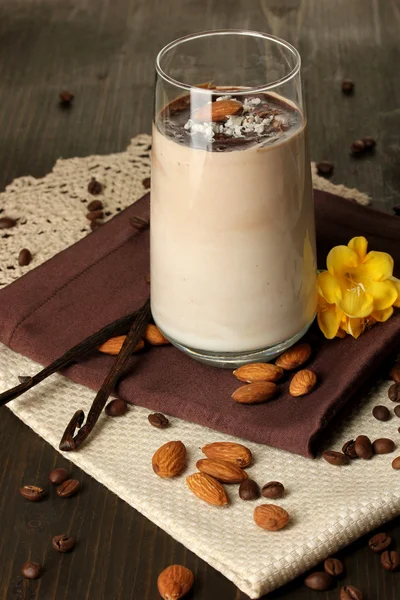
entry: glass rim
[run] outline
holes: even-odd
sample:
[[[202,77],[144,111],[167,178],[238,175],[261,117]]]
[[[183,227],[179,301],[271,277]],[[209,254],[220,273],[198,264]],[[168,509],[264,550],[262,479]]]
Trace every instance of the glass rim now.
[[[301,57],[298,51],[293,45],[279,37],[269,34],[252,30],[240,29],[219,29],[215,30],[208,30],[183,36],[169,43],[160,50],[156,58],[156,71],[161,78],[171,84],[188,91],[196,88],[196,92],[210,94],[210,89],[194,85],[186,84],[168,75],[161,66],[161,60],[168,52],[177,46],[188,41],[203,38],[220,35],[240,35],[257,38],[273,42],[283,47],[291,52],[295,59],[295,64],[289,73],[281,78],[262,86],[249,87],[244,90],[235,91],[235,95],[266,92],[282,85],[294,78],[300,72],[301,66]]]

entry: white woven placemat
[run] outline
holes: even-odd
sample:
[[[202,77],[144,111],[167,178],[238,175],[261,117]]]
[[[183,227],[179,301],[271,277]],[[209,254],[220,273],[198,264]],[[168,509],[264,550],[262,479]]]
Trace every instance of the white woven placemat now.
[[[244,502],[238,498],[237,486],[229,486],[230,506],[222,509],[208,506],[192,495],[185,485],[185,476],[195,470],[195,463],[201,456],[201,446],[209,442],[235,439],[206,428],[173,418],[169,430],[156,430],[147,422],[147,409],[132,407],[124,417],[112,420],[103,415],[90,440],[78,453],[67,453],[67,457],[225,575],[252,598],[256,598],[292,579],[324,558],[383,522],[400,514],[400,496],[399,473],[391,468],[392,455],[376,456],[370,461],[356,461],[344,468],[333,467],[322,460],[312,460],[254,443],[247,444],[256,459],[248,474],[262,484],[271,480],[280,480],[287,489],[286,497],[275,502],[287,509],[291,517],[290,527],[272,534],[259,529],[253,522],[253,507],[262,501]],[[26,218],[25,226],[8,230],[10,236],[0,248],[1,283],[7,283],[86,234],[85,204],[87,184],[92,174],[107,186],[102,197],[106,209],[113,214],[139,197],[143,192],[142,179],[149,174],[148,136],[137,136],[125,153],[102,157],[92,157],[58,161],[53,172],[43,179],[23,178],[13,183],[0,198],[0,205],[8,216]],[[93,392],[60,376],[56,375],[9,405],[10,409],[29,426],[57,449],[66,424],[76,409],[82,408],[87,412],[94,396]],[[399,440],[397,431],[400,421],[394,417],[387,423],[377,422],[371,415],[372,407],[379,402],[393,408],[387,397],[387,383],[381,383],[342,425],[329,445],[339,450],[344,441],[362,433],[374,438],[386,436]],[[188,448],[188,466],[184,474],[175,480],[161,480],[151,470],[151,457],[155,450],[166,441],[180,439]],[[31,375],[39,369],[39,365],[0,345],[0,390],[16,385],[17,375]],[[21,247],[29,247],[35,256],[31,266],[19,269],[16,258]],[[314,185],[339,193],[330,183],[315,177]],[[360,201],[367,202],[366,196],[359,196]],[[349,197],[356,194],[345,190]]]

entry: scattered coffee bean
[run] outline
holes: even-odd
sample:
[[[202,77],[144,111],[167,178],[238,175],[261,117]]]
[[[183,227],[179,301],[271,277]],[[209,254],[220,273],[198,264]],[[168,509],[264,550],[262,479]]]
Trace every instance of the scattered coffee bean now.
[[[346,585],[341,588],[340,593],[340,600],[363,600],[364,598],[363,593],[357,588],[353,586],[349,585]]]
[[[394,444],[393,440],[392,440],[388,438],[379,438],[373,442],[373,450],[375,454],[385,454],[393,452],[395,448],[395,444]]]
[[[18,261],[19,266],[25,266],[29,265],[32,259],[32,257],[31,252],[27,249],[25,248],[21,250],[19,254]]]
[[[394,412],[397,417],[400,417],[400,404],[396,406],[395,405]]]
[[[97,210],[95,211],[87,212],[86,217],[89,221],[94,221],[98,219],[102,219],[104,218],[104,214],[102,210]]]
[[[349,95],[353,93],[354,91],[354,82],[349,79],[343,79],[342,84],[342,92],[345,94]]]
[[[304,584],[309,588],[313,590],[320,591],[325,591],[333,587],[334,583],[334,579],[331,575],[324,571],[321,571],[312,573],[304,580]]]
[[[265,498],[276,499],[281,498],[284,494],[285,489],[282,483],[276,481],[272,481],[265,484],[262,488],[261,493]]]
[[[30,501],[36,502],[41,500],[45,497],[45,493],[44,489],[37,486],[29,485],[24,485],[24,486],[20,488],[20,494],[26,499]]]
[[[145,188],[145,189],[149,189],[151,185],[151,178],[149,177],[147,177],[142,180],[142,183]]]
[[[92,231],[94,231],[98,229],[104,224],[99,221],[95,220],[90,222],[90,227]]]
[[[329,450],[322,453],[322,457],[329,463],[333,465],[342,466],[349,464],[349,460],[348,456],[347,456],[342,453],[334,451]]]
[[[333,173],[334,167],[333,163],[332,163],[328,161],[322,161],[316,164],[317,171],[319,175],[329,176]]]
[[[138,216],[132,216],[129,220],[131,226],[140,231],[147,229],[149,226],[149,222],[148,220]]]
[[[373,409],[372,413],[375,418],[376,419],[380,421],[387,421],[389,420],[391,415],[389,410],[386,406],[382,405],[378,405],[373,408]]]
[[[393,367],[390,372],[390,377],[395,383],[400,384],[400,362],[397,362]]]
[[[400,216],[400,204],[396,204],[398,205],[394,205],[392,208],[393,211],[396,216]]]
[[[4,217],[0,218],[0,229],[6,229],[14,227],[17,223],[16,220],[9,217]]]
[[[57,494],[62,498],[66,498],[70,497],[74,495],[79,491],[80,485],[79,481],[78,481],[74,479],[68,479],[58,486],[57,490]]]
[[[71,551],[75,546],[76,542],[76,538],[72,536],[69,536],[65,534],[61,534],[53,537],[52,540],[52,544],[53,548],[59,552],[63,553]]]
[[[88,192],[93,195],[97,195],[101,193],[103,189],[103,185],[93,177],[92,178],[88,185]]]
[[[333,558],[327,558],[324,562],[324,568],[327,573],[333,577],[340,577],[344,572],[344,568],[343,564],[339,559]]]
[[[394,402],[400,402],[400,384],[398,383],[394,383],[389,387],[388,394],[389,399]]]
[[[125,401],[121,399],[115,399],[108,403],[108,404],[105,409],[106,414],[111,417],[116,417],[124,415],[127,412],[128,408],[126,401]]]
[[[254,500],[260,498],[260,491],[257,482],[251,479],[246,480],[242,481],[239,487],[239,495],[242,500]]]
[[[356,454],[354,446],[355,442],[354,440],[349,440],[344,444],[342,448],[342,452],[347,456],[352,459],[354,459],[358,458],[357,454]]]
[[[147,274],[144,279],[145,279],[145,282],[149,284],[151,283],[151,278],[150,274]]]
[[[63,483],[68,479],[69,475],[68,471],[64,468],[59,468],[52,470],[49,476],[49,479],[51,483],[55,485],[59,485]]]
[[[152,426],[153,426],[160,429],[164,429],[169,426],[169,421],[167,417],[161,413],[154,413],[148,415],[148,420]]]
[[[400,566],[400,555],[397,551],[393,550],[387,550],[382,553],[381,558],[381,563],[384,569],[388,571],[396,571]]]
[[[358,155],[362,154],[365,150],[365,146],[363,141],[361,140],[357,140],[352,143],[350,148],[353,155]]]
[[[397,456],[392,462],[392,468],[396,470],[400,470],[400,456]],[[399,427],[399,431],[400,433],[400,429]]]
[[[371,440],[367,437],[369,436],[361,435],[356,438],[354,447],[358,457],[367,460],[371,459],[373,454],[373,450]]]
[[[362,139],[366,151],[370,151],[374,149],[376,145],[376,140],[373,138],[369,136],[367,136]]]
[[[96,199],[90,202],[87,207],[88,211],[93,211],[102,210],[103,208],[103,204],[100,200]]]
[[[64,106],[70,106],[74,97],[73,93],[70,92],[70,91],[64,90],[59,93],[60,103]]]
[[[374,552],[379,553],[388,548],[392,542],[392,538],[384,532],[375,534],[369,541],[368,545]]]
[[[24,577],[28,579],[36,579],[40,577],[42,572],[42,570],[41,565],[35,562],[29,561],[23,565],[21,570]]]
[[[18,379],[20,383],[24,383],[28,382],[31,378],[30,376],[18,376]]]

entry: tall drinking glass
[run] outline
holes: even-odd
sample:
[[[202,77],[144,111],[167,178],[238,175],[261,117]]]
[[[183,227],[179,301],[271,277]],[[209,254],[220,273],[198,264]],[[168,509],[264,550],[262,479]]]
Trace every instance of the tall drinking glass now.
[[[217,30],[190,35],[170,43],[157,56],[156,67],[155,109],[153,128],[151,207],[151,303],[154,320],[163,333],[174,345],[198,360],[217,366],[227,367],[272,359],[302,337],[314,319],[317,304],[314,213],[305,113],[301,89],[300,56],[294,47],[279,38],[258,32],[237,30]]]

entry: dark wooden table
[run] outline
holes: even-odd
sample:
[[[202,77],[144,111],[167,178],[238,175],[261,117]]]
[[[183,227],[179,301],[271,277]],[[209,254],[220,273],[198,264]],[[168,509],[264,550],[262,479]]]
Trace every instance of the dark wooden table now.
[[[124,149],[133,135],[150,130],[154,74],[153,65],[157,51],[170,40],[196,30],[222,28],[254,28],[286,38],[301,50],[310,130],[311,153],[314,160],[329,159],[336,165],[332,181],[356,187],[372,196],[374,207],[387,211],[400,202],[399,138],[400,122],[400,87],[398,82],[400,7],[398,0],[338,0],[329,3],[316,0],[84,0],[0,0],[0,189],[21,175],[44,176],[58,157],[84,156],[95,153],[106,154]],[[84,486],[72,504],[26,503],[17,493],[21,483],[45,480],[54,466],[72,466],[6,409],[1,410],[0,430],[1,485],[0,490],[0,599],[73,600],[152,600],[158,598],[156,579],[160,570],[172,562],[184,563],[195,571],[196,585],[188,600],[242,600],[246,598],[230,582],[76,467],[71,470]],[[400,596],[400,576],[384,572],[363,538],[343,552],[348,574],[346,581],[363,588],[366,600],[397,600]],[[338,599],[338,590],[327,593],[309,592],[298,580],[268,596],[272,599]],[[80,542],[74,553],[60,557],[48,545],[52,535],[72,528]],[[357,160],[349,156],[349,144],[355,139],[369,134],[379,141],[374,155]],[[46,572],[38,582],[24,581],[20,573],[21,564],[29,558],[46,564]],[[58,108],[58,92],[65,87],[74,92],[76,99],[70,112]],[[350,78],[356,82],[356,92],[350,99],[340,94],[341,79]],[[399,519],[385,526],[400,543]]]

